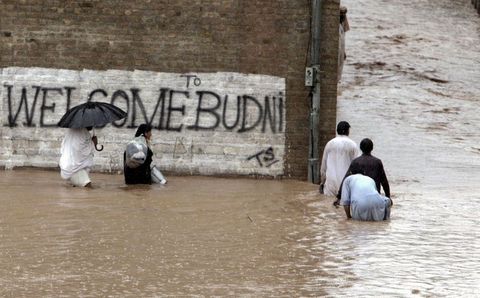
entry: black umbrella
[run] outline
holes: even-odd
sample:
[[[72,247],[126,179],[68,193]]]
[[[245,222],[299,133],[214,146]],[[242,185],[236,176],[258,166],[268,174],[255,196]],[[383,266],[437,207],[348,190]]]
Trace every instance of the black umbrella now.
[[[102,127],[109,123],[125,118],[128,115],[123,110],[109,103],[98,102],[91,101],[76,106],[68,110],[58,123],[58,126],[68,128]],[[99,151],[103,150],[103,145],[101,149],[95,148]]]

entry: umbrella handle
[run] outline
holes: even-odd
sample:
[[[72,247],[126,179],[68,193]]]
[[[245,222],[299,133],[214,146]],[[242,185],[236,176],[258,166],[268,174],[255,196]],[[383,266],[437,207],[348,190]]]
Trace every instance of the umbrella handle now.
[[[95,144],[95,149],[98,151],[102,151],[104,147],[103,145],[99,145],[101,146],[99,150],[99,148],[97,148],[97,144]],[[91,137],[96,137],[95,132],[95,127],[93,127],[93,136]]]

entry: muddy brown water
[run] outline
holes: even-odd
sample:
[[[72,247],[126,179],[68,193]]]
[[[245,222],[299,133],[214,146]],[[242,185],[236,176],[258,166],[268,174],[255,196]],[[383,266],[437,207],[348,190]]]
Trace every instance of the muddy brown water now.
[[[0,296],[82,296],[86,297],[115,296],[145,297],[169,295],[177,296],[190,295],[294,295],[324,292],[320,289],[313,291],[308,286],[308,272],[317,270],[319,264],[308,252],[302,243],[310,216],[309,200],[318,200],[316,187],[306,182],[208,178],[204,177],[171,177],[167,186],[125,186],[121,175],[93,174],[94,189],[72,188],[61,180],[58,173],[50,171],[21,170],[0,172],[1,197],[0,202]]]
[[[343,0],[342,4],[348,6],[351,29],[347,34],[347,59],[338,102],[338,118],[352,123],[351,137],[358,142],[364,137],[371,137],[375,144],[374,153],[383,160],[391,185],[394,203],[391,221],[366,223],[345,220],[344,212],[331,206],[332,199],[318,195],[317,186],[306,182],[287,180],[226,179],[207,177],[170,177],[167,186],[125,186],[120,175],[93,174],[94,189],[70,188],[54,171],[20,170],[0,171],[0,297],[151,297],[160,296],[329,297],[480,297],[480,200],[478,192],[480,181],[479,110],[480,78],[480,20],[468,1],[452,0],[427,1]]]
[[[347,58],[344,77],[341,83],[337,118],[349,121],[352,126],[351,137],[358,142],[365,137],[371,138],[375,144],[373,153],[382,159],[395,195],[395,218],[383,229],[375,225],[353,225],[352,230],[360,234],[356,237],[348,236],[336,243],[349,243],[354,247],[349,253],[342,249],[340,255],[355,261],[347,264],[353,277],[350,287],[337,289],[332,293],[353,296],[382,295],[386,296],[457,297],[480,297],[480,210],[479,186],[480,182],[479,118],[480,86],[480,19],[472,8],[470,1],[452,0],[408,0],[404,1],[370,0],[341,0],[348,8],[351,31],[347,32]]]
[[[346,220],[343,211],[332,206],[332,199],[318,195],[317,186],[306,182],[286,180],[227,179],[207,177],[170,177],[167,186],[125,186],[121,175],[92,174],[94,189],[73,188],[61,180],[57,172],[33,170],[0,171],[0,297],[109,297],[200,296],[297,297],[304,296],[407,296],[417,293],[424,296],[459,295],[478,295],[479,240],[478,235],[479,218],[470,202],[473,198],[456,196],[454,205],[450,195],[430,196],[409,191],[407,182],[394,181],[395,203],[391,222],[365,223]],[[403,182],[405,187],[404,192],[399,189]]]

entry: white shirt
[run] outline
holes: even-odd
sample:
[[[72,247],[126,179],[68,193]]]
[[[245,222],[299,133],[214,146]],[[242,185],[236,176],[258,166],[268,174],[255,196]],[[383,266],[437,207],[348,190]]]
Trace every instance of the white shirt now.
[[[80,129],[68,129],[68,130],[62,143],[61,152],[61,157],[59,163],[61,170],[61,175],[63,179],[68,179],[79,170],[84,169],[88,170],[93,166],[94,146],[90,134],[87,129],[84,128]]]
[[[390,199],[379,194],[376,187],[375,181],[370,177],[359,174],[351,175],[344,180],[342,188],[342,195],[340,205],[345,205],[350,206],[350,212],[352,219],[370,221],[380,221],[389,218],[390,210]]]
[[[347,136],[345,135],[339,135],[328,142],[324,150],[321,167],[321,182],[324,186],[324,194],[326,195],[335,196],[338,192],[341,183],[349,167],[352,160],[358,156],[359,152],[356,143]]]

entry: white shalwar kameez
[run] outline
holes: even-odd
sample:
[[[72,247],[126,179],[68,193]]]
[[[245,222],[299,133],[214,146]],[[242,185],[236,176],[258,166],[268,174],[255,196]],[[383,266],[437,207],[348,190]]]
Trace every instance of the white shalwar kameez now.
[[[340,205],[346,206],[350,206],[350,214],[353,219],[365,221],[379,221],[389,219],[390,213],[391,200],[388,198],[378,193],[375,182],[372,178],[361,174],[355,174],[347,177],[344,181],[342,187],[342,191]]]
[[[339,135],[328,142],[324,150],[321,167],[321,182],[324,186],[323,191],[324,195],[334,196],[338,193],[341,183],[350,165],[351,161],[357,157],[359,152],[356,143],[347,136],[345,135]]]
[[[62,178],[70,181],[74,186],[85,186],[91,182],[88,174],[93,165],[94,147],[90,134],[87,129],[83,128],[79,129],[68,129],[68,130],[62,143],[60,160],[59,165],[61,169],[61,176]]]

